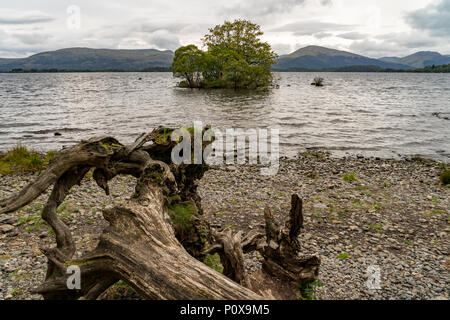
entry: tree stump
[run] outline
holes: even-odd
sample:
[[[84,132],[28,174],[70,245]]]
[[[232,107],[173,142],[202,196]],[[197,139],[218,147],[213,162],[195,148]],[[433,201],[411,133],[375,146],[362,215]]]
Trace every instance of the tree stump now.
[[[143,134],[131,145],[125,146],[113,137],[93,138],[58,152],[37,178],[18,193],[0,202],[0,214],[13,212],[30,203],[53,185],[53,189],[42,212],[42,217],[55,231],[57,247],[41,249],[48,259],[48,266],[45,280],[35,291],[47,299],[95,299],[117,281],[123,280],[145,299],[240,299],[298,299],[300,285],[317,279],[320,261],[316,256],[300,257],[300,245],[298,238],[303,222],[301,198],[293,194],[290,215],[285,227],[280,227],[267,206],[264,217],[266,225],[264,234],[253,231],[244,236],[229,229],[219,231],[212,228],[204,217],[196,182],[209,167],[204,164],[172,164],[170,156],[172,148],[178,143],[170,140],[171,129],[160,127],[147,134]],[[90,168],[94,168],[93,179],[109,195],[108,182],[117,175],[131,175],[138,178],[133,196],[121,205],[108,207],[102,212],[109,226],[103,230],[96,248],[78,259],[73,259],[76,249],[70,230],[57,215],[57,210],[73,186],[80,183]],[[261,270],[251,275],[246,274],[244,266],[244,254],[257,250],[264,259]],[[67,283],[69,266],[79,266],[81,273],[81,289],[69,289]],[[205,255],[218,253],[224,268],[222,275],[200,261]]]

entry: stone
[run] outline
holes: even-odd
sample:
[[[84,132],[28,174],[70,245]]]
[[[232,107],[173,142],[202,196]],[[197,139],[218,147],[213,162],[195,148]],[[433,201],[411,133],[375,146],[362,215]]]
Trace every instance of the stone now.
[[[11,232],[14,228],[14,226],[7,224],[3,224],[5,225],[0,225],[0,232],[2,233],[6,233]]]

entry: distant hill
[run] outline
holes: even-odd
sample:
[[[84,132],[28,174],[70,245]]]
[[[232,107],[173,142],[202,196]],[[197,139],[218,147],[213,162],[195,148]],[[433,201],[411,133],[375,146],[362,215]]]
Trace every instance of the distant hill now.
[[[394,63],[404,64],[414,68],[422,68],[433,65],[437,66],[439,65],[450,64],[450,55],[442,55],[438,52],[426,51],[421,51],[408,56],[402,58],[394,57],[387,57],[379,59],[382,61]]]
[[[295,69],[299,70],[304,69],[315,70],[356,66],[375,66],[383,68],[396,69],[411,69],[412,67],[404,64],[378,60],[355,54],[349,52],[336,50],[318,46],[307,46],[296,51],[288,55],[278,58],[277,62],[272,69],[281,71],[286,70]]]
[[[14,59],[0,59],[0,72],[28,72],[95,71],[168,71],[172,63],[174,54],[171,50],[162,51],[154,49],[130,50],[104,49],[76,48],[68,48],[59,50],[39,53],[26,58]],[[383,72],[393,70],[405,70],[450,64],[450,55],[442,55],[436,52],[422,51],[403,58],[393,57],[387,57],[379,59],[374,59],[348,52],[336,50],[318,46],[307,46],[287,55],[280,56],[273,67],[273,71],[329,71],[356,72],[360,71],[369,72]]]
[[[83,48],[69,48],[55,51],[45,52],[33,55],[27,58],[15,59],[0,59],[0,71],[6,72],[14,69],[35,70],[57,69],[60,70],[94,70],[98,71],[105,70],[140,70],[152,67],[168,67],[172,64],[173,56],[173,52],[168,50],[164,51],[160,51],[155,49],[131,50],[97,49]]]

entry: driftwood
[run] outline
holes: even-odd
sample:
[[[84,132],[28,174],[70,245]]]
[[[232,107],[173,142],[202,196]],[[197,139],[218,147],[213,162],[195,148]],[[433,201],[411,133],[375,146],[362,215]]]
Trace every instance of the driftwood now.
[[[45,170],[19,193],[0,201],[0,214],[15,211],[31,202],[53,185],[53,189],[42,212],[42,217],[54,230],[56,237],[56,248],[41,248],[48,259],[48,266],[45,281],[34,291],[41,294],[45,299],[95,299],[117,281],[123,280],[145,299],[298,299],[300,286],[317,278],[320,260],[317,256],[300,257],[300,244],[297,238],[303,224],[302,200],[293,194],[289,219],[282,228],[267,207],[265,211],[265,234],[253,230],[244,236],[229,229],[221,230],[212,229],[202,214],[201,200],[196,191],[196,181],[201,178],[208,167],[204,165],[185,164],[177,165],[171,163],[170,153],[176,143],[170,140],[169,134],[173,129],[159,128],[148,134],[143,134],[131,145],[125,146],[112,137],[94,138],[58,152]],[[108,181],[117,175],[131,175],[138,178],[134,193],[128,201],[119,206],[105,208],[103,215],[110,225],[102,232],[97,248],[78,259],[73,259],[76,249],[70,230],[57,215],[57,210],[73,186],[81,183],[85,174],[94,167],[93,177],[100,187],[109,195]],[[250,275],[244,270],[244,254],[257,250],[263,258],[262,269]],[[81,269],[81,289],[69,289],[67,285],[68,267],[75,265]],[[217,272],[200,261],[205,255],[218,253],[223,267],[223,274]]]

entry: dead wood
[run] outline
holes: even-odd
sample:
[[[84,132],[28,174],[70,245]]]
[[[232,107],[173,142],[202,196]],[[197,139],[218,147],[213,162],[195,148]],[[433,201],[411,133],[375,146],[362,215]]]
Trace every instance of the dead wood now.
[[[41,249],[48,259],[48,267],[45,281],[35,291],[43,295],[44,299],[95,299],[117,281],[122,280],[132,287],[143,297],[149,299],[296,299],[299,295],[298,287],[317,278],[320,262],[317,256],[302,257],[298,236],[303,225],[302,200],[296,195],[292,195],[290,217],[283,228],[267,207],[265,211],[265,234],[254,230],[244,236],[242,232],[234,233],[231,229],[213,230],[203,215],[200,198],[197,193],[197,182],[209,167],[204,164],[172,164],[170,156],[172,148],[178,143],[170,139],[171,129],[159,127],[148,134],[143,134],[132,144],[126,147],[113,137],[93,138],[58,152],[44,171],[20,192],[0,202],[0,214],[15,211],[30,203],[53,185],[52,190],[42,212],[42,217],[56,233],[56,247]],[[76,248],[70,230],[57,215],[57,208],[61,205],[73,186],[80,183],[90,169],[94,170],[93,177],[100,187],[109,195],[109,183],[116,175],[131,175],[138,178],[134,193],[128,201],[118,206],[109,206],[102,212],[109,225],[100,236],[97,248],[75,260]],[[257,250],[263,259],[262,269],[250,275],[245,272],[244,255]],[[81,289],[69,289],[67,285],[67,267],[76,265],[81,270]],[[205,255],[218,253],[223,267],[222,275],[200,261]]]

